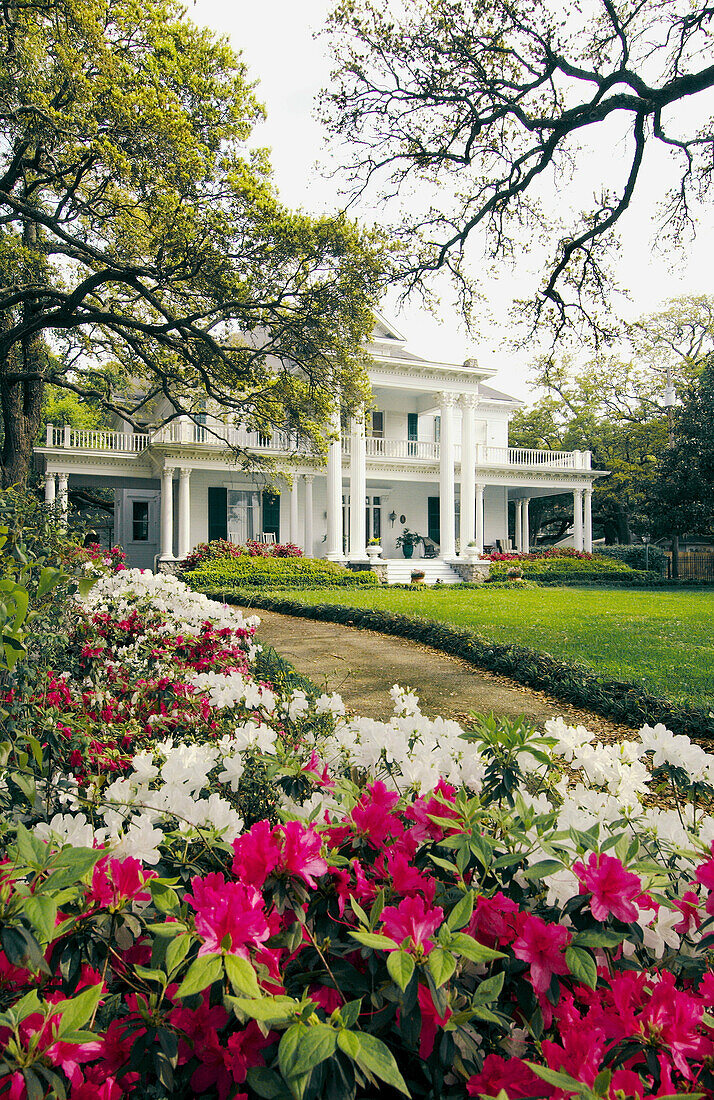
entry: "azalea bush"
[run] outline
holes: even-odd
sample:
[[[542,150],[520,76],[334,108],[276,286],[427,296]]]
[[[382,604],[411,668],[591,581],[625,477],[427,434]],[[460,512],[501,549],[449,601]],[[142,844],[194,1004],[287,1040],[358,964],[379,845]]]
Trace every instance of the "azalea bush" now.
[[[236,544],[224,539],[220,539],[205,543],[200,543],[191,551],[181,563],[182,571],[194,570],[205,562],[223,559],[235,559],[243,557],[266,557],[289,558],[302,556],[302,550],[293,543],[265,543],[250,539],[244,544]]]
[[[647,727],[620,745],[595,744],[587,730],[553,719],[540,734],[526,724],[476,718],[466,725],[422,714],[416,693],[394,686],[392,716],[380,721],[348,714],[341,698],[296,680],[258,651],[254,621],[204,597],[170,576],[127,571],[102,577],[75,603],[63,668],[52,668],[30,702],[39,736],[6,767],[0,889],[0,1096],[115,1100],[121,1096],[247,1098],[456,1097],[630,1097],[713,1094],[714,982],[710,965],[714,911],[714,757],[663,727]],[[257,783],[267,801],[263,817],[250,818]]]
[[[330,586],[351,587],[374,586],[379,584],[377,575],[369,570],[353,571],[337,563],[322,559],[294,558],[289,560],[274,558],[257,558],[242,556],[237,558],[224,558],[207,561],[193,569],[184,573],[183,578],[192,588],[203,590],[227,588],[301,588]]]

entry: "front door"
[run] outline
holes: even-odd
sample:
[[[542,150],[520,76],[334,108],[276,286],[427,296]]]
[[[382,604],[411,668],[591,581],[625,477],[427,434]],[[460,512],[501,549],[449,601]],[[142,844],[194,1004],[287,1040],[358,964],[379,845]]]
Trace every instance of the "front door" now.
[[[440,497],[431,495],[428,499],[428,537],[439,546],[440,543]]]
[[[126,553],[126,563],[129,568],[153,569],[155,558],[159,552],[160,491],[133,489],[123,491],[121,502],[116,501],[119,508],[118,525],[119,541]]]

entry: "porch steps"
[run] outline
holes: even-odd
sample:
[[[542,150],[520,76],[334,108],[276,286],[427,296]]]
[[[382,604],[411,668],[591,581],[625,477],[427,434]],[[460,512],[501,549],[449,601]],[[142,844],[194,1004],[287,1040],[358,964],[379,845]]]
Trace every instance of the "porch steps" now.
[[[409,584],[411,580],[411,574],[414,569],[424,572],[424,583],[432,585],[438,580],[445,584],[456,584],[461,583],[461,577],[447,562],[437,559],[386,559],[388,584]]]

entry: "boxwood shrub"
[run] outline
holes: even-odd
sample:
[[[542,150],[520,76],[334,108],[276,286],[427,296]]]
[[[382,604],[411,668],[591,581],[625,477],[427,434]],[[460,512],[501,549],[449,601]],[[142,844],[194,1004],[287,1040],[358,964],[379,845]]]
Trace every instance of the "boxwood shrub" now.
[[[608,558],[542,557],[535,557],[514,561],[492,561],[490,568],[490,576],[500,578],[508,575],[509,570],[516,568],[529,577],[553,575],[567,576],[571,575],[610,576],[614,574],[623,574],[630,571],[630,567],[623,562]]]
[[[667,554],[659,547],[639,545],[593,547],[594,554],[623,562],[634,569],[641,570],[647,569],[662,576],[666,575],[667,569]]]
[[[661,722],[677,732],[693,737],[714,737],[714,713],[708,708],[688,707],[654,695],[633,681],[618,681],[603,677],[574,663],[562,661],[528,647],[513,644],[490,642],[469,631],[431,620],[374,609],[325,604],[305,605],[296,600],[272,597],[268,593],[246,590],[225,595],[227,602],[310,619],[341,623],[413,640],[461,658],[472,664],[506,676],[530,687],[547,692],[556,698],[630,724],[634,727]],[[208,591],[207,595],[223,599],[223,593]]]
[[[272,588],[304,588],[328,586],[353,587],[373,586],[379,583],[376,574],[368,570],[353,572],[336,563],[320,559],[298,558],[276,558],[243,556],[238,558],[228,557],[206,561],[196,569],[185,573],[182,578],[193,589],[249,587]]]

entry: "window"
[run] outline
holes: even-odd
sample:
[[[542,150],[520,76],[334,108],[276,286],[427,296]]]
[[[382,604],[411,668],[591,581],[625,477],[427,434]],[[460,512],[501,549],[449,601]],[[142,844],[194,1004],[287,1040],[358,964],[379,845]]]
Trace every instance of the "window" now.
[[[381,500],[380,496],[372,496],[368,495],[366,498],[366,532],[367,540],[374,538],[381,539]]]
[[[384,438],[384,415],[383,411],[373,410],[371,414],[371,430],[369,434],[374,438]]]
[[[132,503],[132,540],[135,542],[149,540],[149,501],[134,500]]]
[[[229,541],[238,544],[244,544],[247,540],[255,538],[259,524],[260,494],[254,491],[234,490],[227,490],[227,534]]]
[[[440,442],[441,434],[441,416],[437,414],[434,418],[434,441],[438,443]]]
[[[418,449],[416,445],[418,438],[418,413],[407,413],[407,420],[408,455],[414,458],[417,454]]]

